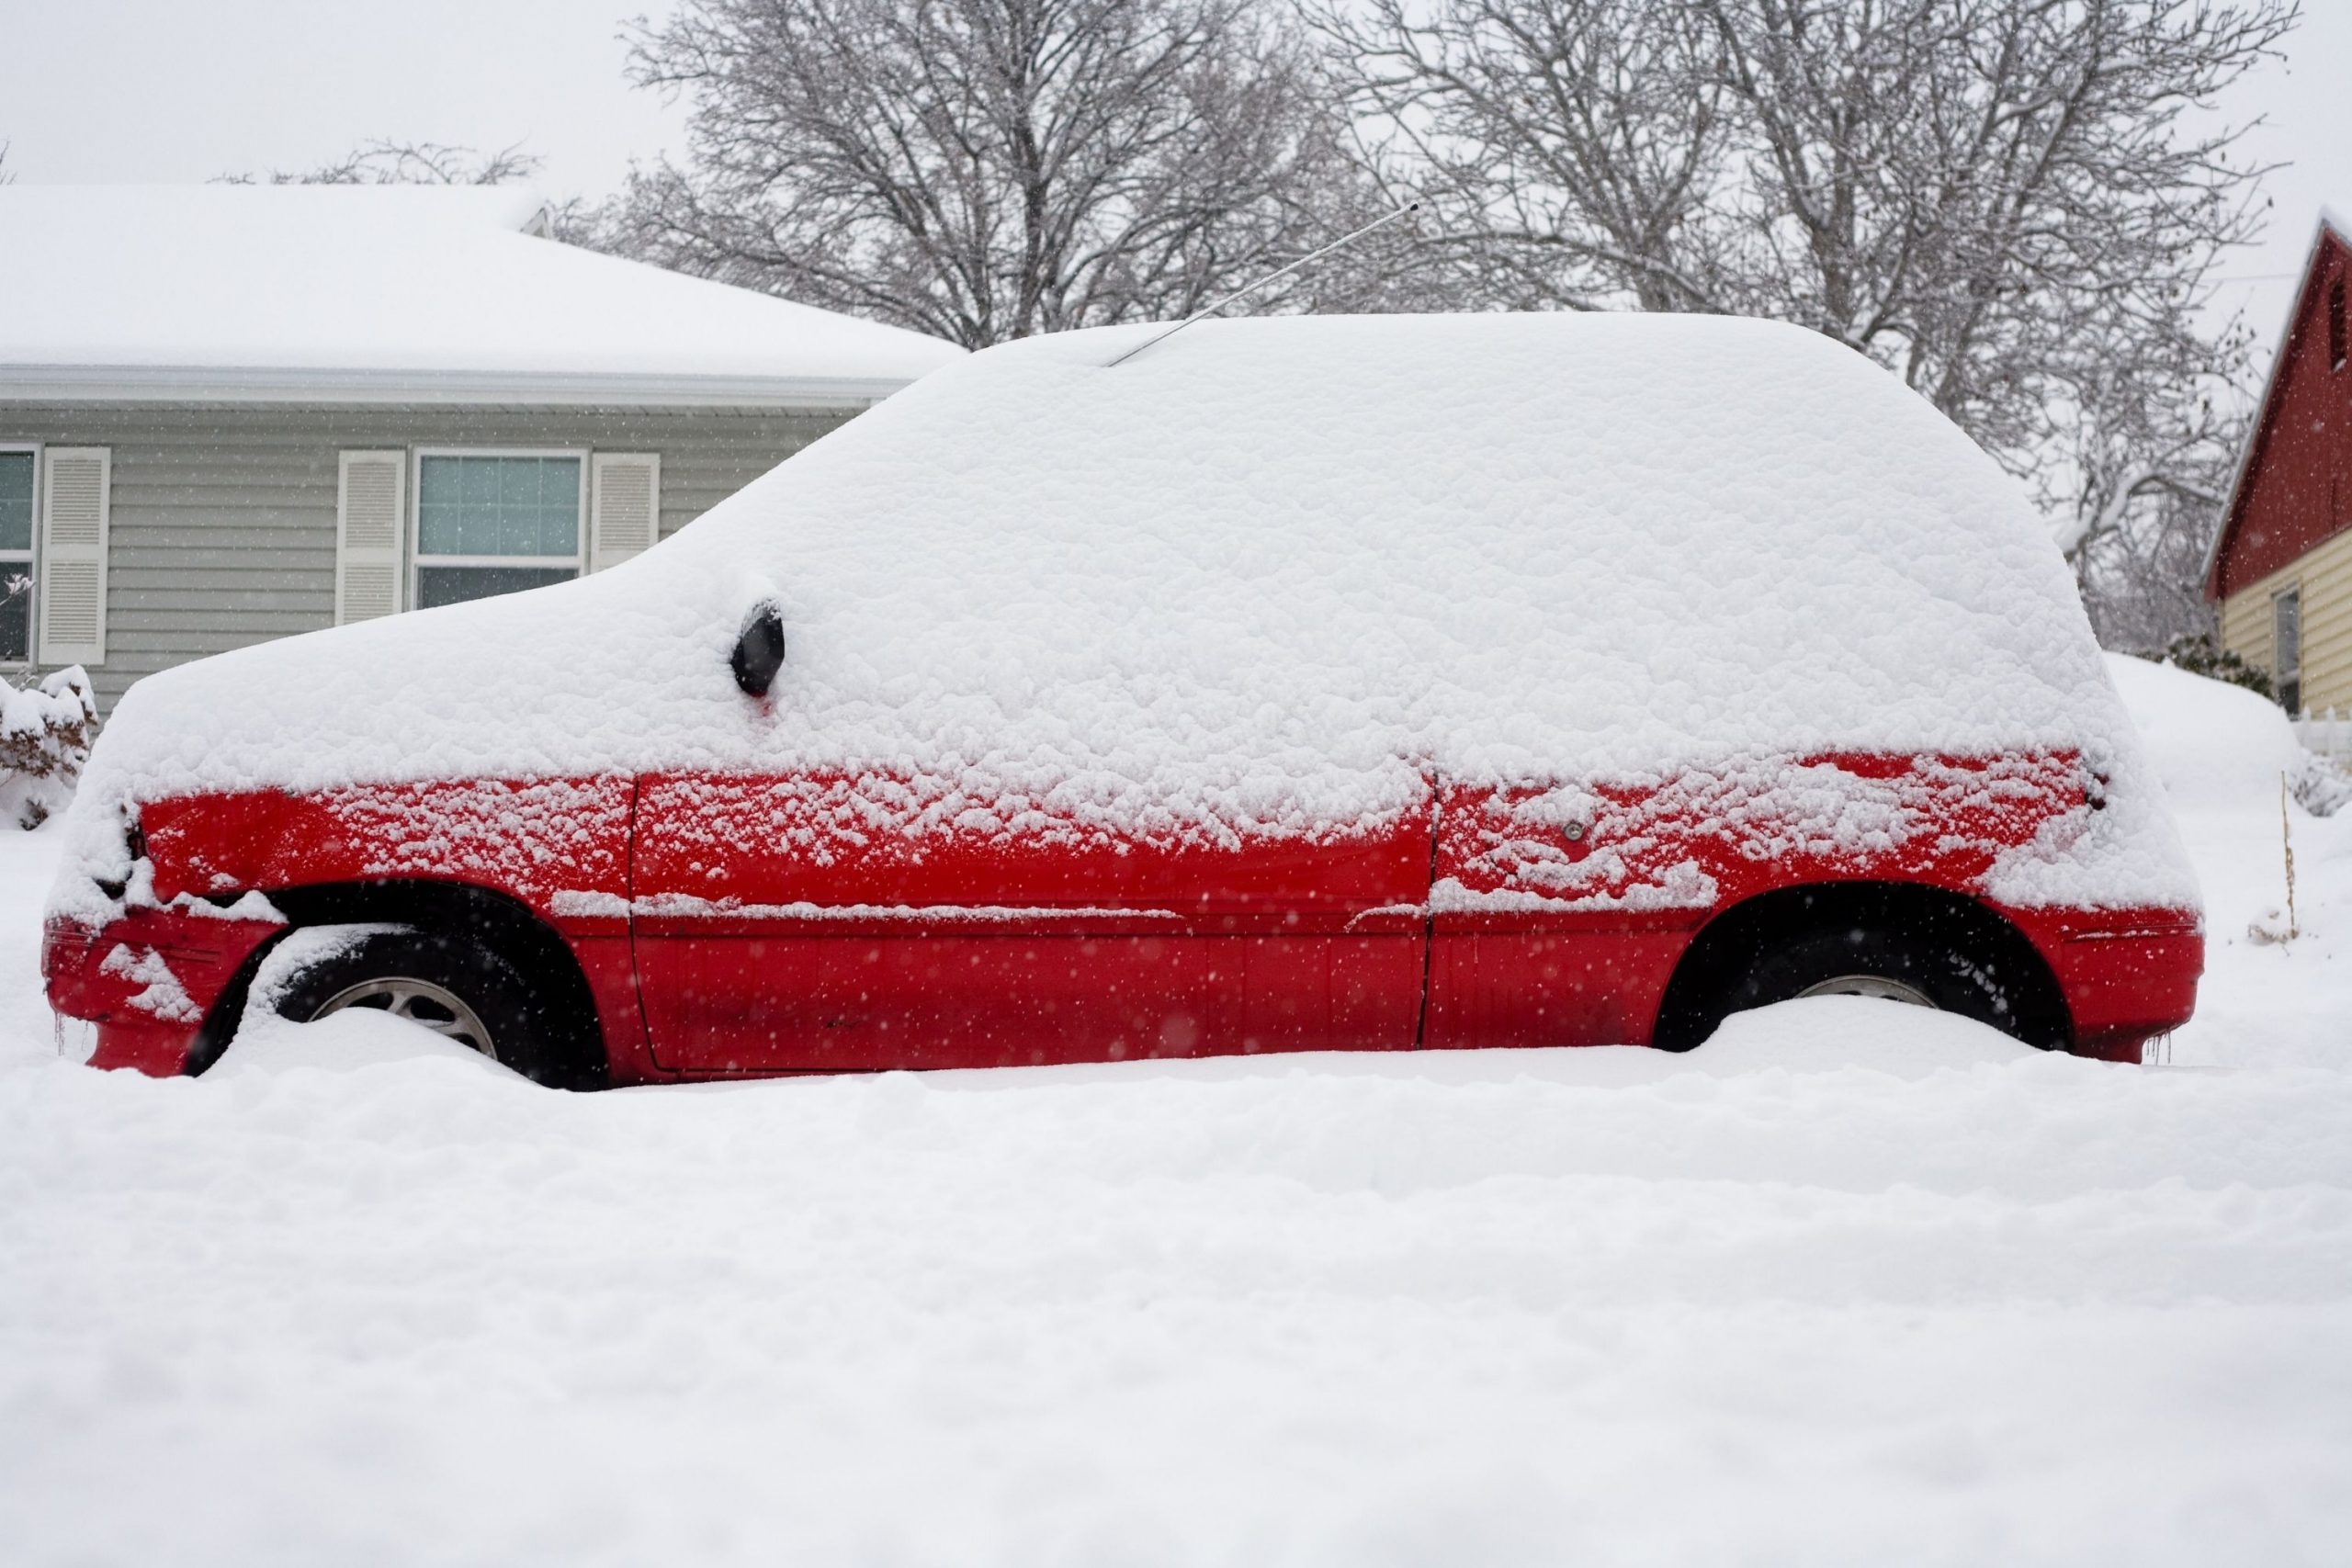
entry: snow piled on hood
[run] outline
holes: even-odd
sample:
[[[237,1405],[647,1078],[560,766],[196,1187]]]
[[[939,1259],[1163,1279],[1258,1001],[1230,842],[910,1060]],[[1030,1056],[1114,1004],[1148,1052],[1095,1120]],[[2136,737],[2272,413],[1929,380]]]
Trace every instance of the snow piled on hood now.
[[[1424,767],[1472,781],[1624,780],[1824,752],[2078,750],[2114,787],[2088,833],[2005,863],[2001,896],[2023,902],[2193,902],[2179,844],[2143,785],[2133,738],[2063,565],[2018,486],[1939,413],[1860,356],[1793,326],[1718,318],[1554,314],[1208,321],[1110,369],[1150,328],[1107,329],[1008,344],[950,366],[818,443],[648,554],[585,581],[261,645],[146,678],[128,694],[97,748],[80,810],[109,820],[128,802],[196,791],[693,767],[884,773],[1134,831],[1316,830],[1415,799]],[[749,607],[770,595],[783,607],[789,653],[767,704],[735,690],[726,658]]]

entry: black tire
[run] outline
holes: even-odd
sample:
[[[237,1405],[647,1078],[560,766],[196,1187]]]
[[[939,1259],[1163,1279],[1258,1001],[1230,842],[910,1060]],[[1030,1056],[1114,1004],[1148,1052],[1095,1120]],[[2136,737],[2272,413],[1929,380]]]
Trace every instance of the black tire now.
[[[1909,993],[1892,999],[1918,1000],[1937,1010],[1957,1013],[2004,1029],[2012,1005],[1986,965],[1951,949],[1933,950],[1885,931],[1849,928],[1811,931],[1766,953],[1726,991],[1724,1011],[1726,1015],[1809,995]]]
[[[1904,890],[1793,890],[1726,919],[1695,943],[1661,1005],[1654,1043],[1667,1049],[1687,1050],[1704,1042],[1728,1015],[1814,994],[1894,995],[1977,1021],[2041,1049],[2064,1048],[2072,1031],[2063,995],[2032,947],[2000,918],[1965,900]]]
[[[564,1054],[550,1045],[561,1036],[550,1029],[550,1013],[519,969],[494,948],[416,927],[394,926],[371,931],[288,977],[274,1002],[281,1017],[306,1023],[346,1007],[371,1007],[401,1012],[541,1083],[571,1088]]]

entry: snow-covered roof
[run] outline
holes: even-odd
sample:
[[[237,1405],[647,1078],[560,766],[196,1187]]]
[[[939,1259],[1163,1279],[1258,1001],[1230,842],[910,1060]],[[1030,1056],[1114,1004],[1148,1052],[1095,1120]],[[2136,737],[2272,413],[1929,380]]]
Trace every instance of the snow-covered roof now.
[[[562,244],[535,233],[541,199],[518,188],[389,186],[0,186],[0,396],[362,400],[412,401],[865,402],[962,355],[956,347],[924,335]]]
[[[819,441],[644,555],[579,581],[255,646],[147,677],[124,696],[84,781],[85,801],[258,786],[306,790],[393,779],[569,776],[691,766],[873,781],[864,831],[924,814],[1012,834],[1080,823],[1170,835],[1342,831],[1418,797],[1424,771],[1490,784],[1649,780],[1679,769],[1747,780],[1822,754],[2074,752],[2112,779],[2109,808],[2004,865],[1998,893],[2018,902],[2194,900],[2135,762],[2136,746],[2066,569],[2018,483],[1933,407],[1861,355],[1795,326],[1721,318],[1549,314],[1209,321],[1107,367],[1158,328],[1107,328],[1001,345],[953,365]],[[783,610],[789,657],[767,704],[745,700],[726,671],[747,607],[771,595]],[[1813,839],[1870,826],[1821,795],[1788,830]],[[1690,809],[1739,814],[1733,793]]]

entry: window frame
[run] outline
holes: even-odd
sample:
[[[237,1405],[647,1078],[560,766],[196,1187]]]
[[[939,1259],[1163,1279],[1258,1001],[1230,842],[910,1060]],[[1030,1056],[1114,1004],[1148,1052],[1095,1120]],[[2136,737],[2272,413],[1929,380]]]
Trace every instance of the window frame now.
[[[404,610],[412,612],[420,607],[422,570],[428,568],[513,568],[547,570],[570,566],[576,579],[588,575],[590,462],[592,448],[583,446],[435,446],[411,447],[405,546]],[[575,516],[575,550],[571,557],[545,556],[516,557],[427,555],[422,550],[423,469],[426,458],[571,458],[579,464],[579,485]]]
[[[2274,590],[2270,595],[2271,619],[2271,660],[2273,682],[2278,700],[2291,718],[2301,715],[2302,635],[2300,580]],[[2282,615],[2290,601],[2295,660],[2290,671],[2283,656],[2281,631],[2290,618]]]
[[[27,631],[26,657],[22,661],[0,657],[0,670],[13,672],[28,671],[39,667],[40,638],[39,604],[40,587],[39,560],[41,531],[41,495],[43,480],[43,443],[0,439],[0,453],[29,455],[32,459],[31,514],[27,549],[20,551],[0,547],[0,579],[5,579],[10,567],[21,561],[25,574],[33,584],[26,598]]]

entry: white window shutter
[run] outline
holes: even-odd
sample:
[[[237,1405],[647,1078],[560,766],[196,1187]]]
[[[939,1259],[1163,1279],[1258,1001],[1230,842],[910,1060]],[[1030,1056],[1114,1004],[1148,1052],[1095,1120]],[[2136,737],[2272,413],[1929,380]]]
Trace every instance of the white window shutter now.
[[[50,447],[45,449],[39,565],[39,662],[54,666],[103,664],[105,655],[107,572],[110,497],[110,449],[100,447]]]
[[[335,623],[339,625],[392,615],[401,609],[400,583],[407,454],[395,451],[345,451],[340,454],[337,527]]]
[[[641,552],[657,542],[660,500],[660,459],[657,454],[597,454],[591,457],[592,487],[589,570],[595,572]]]

